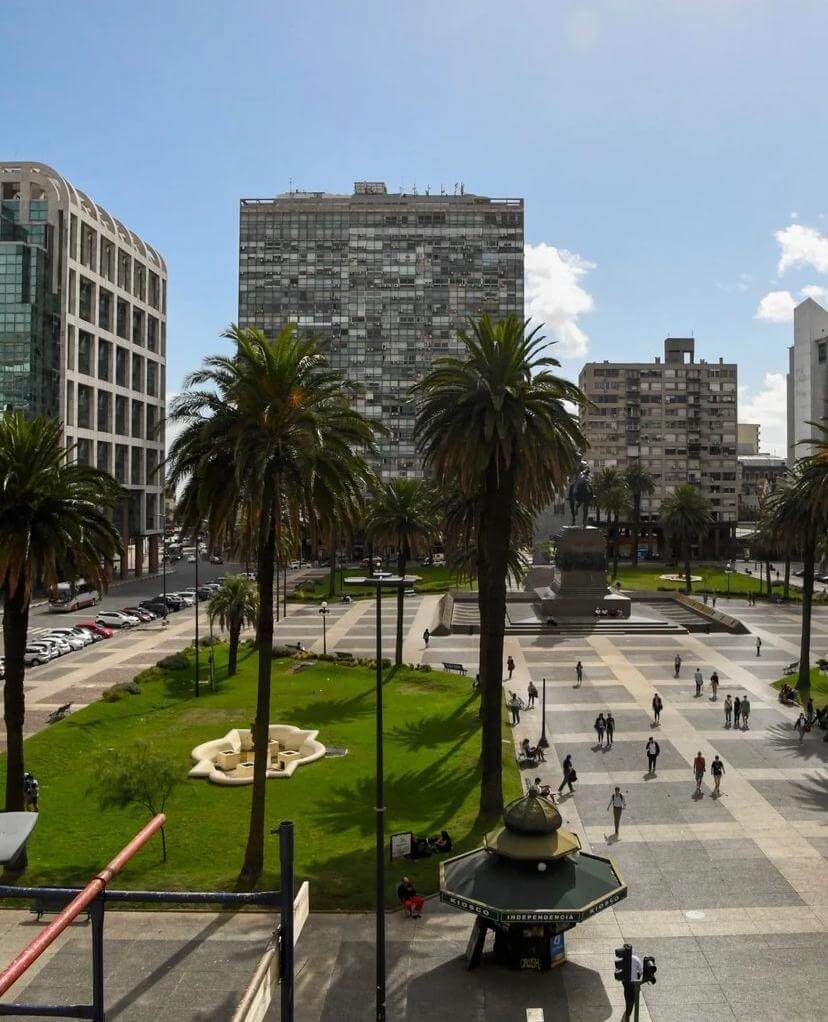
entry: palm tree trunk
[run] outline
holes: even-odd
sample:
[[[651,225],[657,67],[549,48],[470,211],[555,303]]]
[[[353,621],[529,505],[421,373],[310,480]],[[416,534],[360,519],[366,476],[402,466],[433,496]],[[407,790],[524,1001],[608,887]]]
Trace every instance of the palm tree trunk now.
[[[331,598],[336,594],[336,584],[337,558],[336,554],[337,546],[337,536],[333,525],[330,531],[330,544],[331,548],[330,555],[330,564],[328,590],[328,597]]]
[[[767,560],[765,563],[767,595],[770,600],[772,596],[771,564]]]
[[[613,531],[613,578],[617,580],[618,572],[619,548],[619,527],[618,529],[619,516],[618,512],[616,512]]]
[[[684,549],[683,550],[685,570],[685,593],[690,596],[692,587],[691,578],[691,549],[690,540],[686,539],[683,545]]]
[[[601,522],[601,510],[600,506],[596,501],[595,505],[596,521],[596,526],[600,526]]]
[[[29,619],[29,600],[24,593],[23,586],[19,585],[12,596],[7,584],[4,590],[3,634],[5,655],[4,712],[7,748],[5,807],[7,812],[24,811],[24,789],[23,784],[24,768],[23,729],[25,714],[24,680],[25,672],[24,657]],[[18,864],[24,869],[26,861],[24,850],[22,862]]]
[[[635,499],[633,509],[633,522],[631,559],[632,567],[637,569],[638,559],[638,551],[640,528],[640,499]]]
[[[395,655],[395,663],[398,667],[402,665],[404,621],[404,586],[400,585],[397,589],[397,615],[396,632]],[[397,568],[399,577],[405,576],[407,562],[405,549],[401,549],[398,556]]]
[[[259,610],[259,653],[256,715],[253,730],[254,754],[254,768],[249,833],[240,879],[244,883],[253,885],[263,873],[267,755],[270,709],[274,599],[274,573],[279,513],[275,501],[269,500],[263,504],[267,509],[262,520],[258,558]]]
[[[790,583],[790,575],[791,563],[790,556],[786,556],[785,563],[783,596],[786,601],[789,599]]]
[[[502,778],[503,660],[508,552],[512,528],[514,493],[514,476],[512,471],[501,471],[499,479],[491,467],[487,473],[485,495],[478,532],[478,582],[481,631],[479,648],[481,707],[481,781],[480,816],[488,819],[501,813],[503,805]]]
[[[232,677],[236,674],[239,642],[241,625],[236,623],[230,625],[229,634],[228,665],[228,677]]]
[[[815,536],[810,528],[804,540],[803,562],[802,613],[800,652],[798,679],[796,689],[803,694],[803,701],[807,700],[810,689],[810,657],[812,604],[814,585],[815,555]]]

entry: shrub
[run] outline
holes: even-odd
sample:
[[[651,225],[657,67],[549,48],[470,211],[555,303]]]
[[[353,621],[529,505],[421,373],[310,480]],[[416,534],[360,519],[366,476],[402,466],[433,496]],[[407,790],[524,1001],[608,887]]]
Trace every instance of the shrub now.
[[[141,689],[138,683],[134,680],[117,683],[110,687],[110,691],[114,691],[132,695],[141,695]]]
[[[296,652],[296,649],[280,644],[274,644],[272,650],[272,655],[273,659],[277,659],[292,658]]]
[[[213,647],[221,644],[222,640],[214,635],[213,637],[209,636],[199,640],[199,645],[206,648]]]
[[[163,658],[159,660],[157,666],[164,670],[182,670],[189,667],[189,661],[186,655],[182,653],[176,653]]]
[[[106,703],[114,703],[123,699],[126,698],[127,693],[122,690],[114,689],[116,688],[112,687],[104,690],[101,694],[101,700]]]

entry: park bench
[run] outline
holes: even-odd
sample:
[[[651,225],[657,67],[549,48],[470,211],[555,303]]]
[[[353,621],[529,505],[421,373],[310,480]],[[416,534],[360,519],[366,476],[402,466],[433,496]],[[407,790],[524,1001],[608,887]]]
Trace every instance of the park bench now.
[[[52,914],[56,914],[63,910],[66,906],[72,900],[71,897],[64,897],[44,895],[39,895],[32,903],[29,910],[36,915],[36,921],[40,921],[43,915]],[[91,920],[91,910],[88,906],[85,911],[87,922]]]
[[[467,671],[463,664],[450,662],[442,662],[443,669],[447,672],[456,672],[462,675],[466,675]]]
[[[51,724],[63,720],[67,715],[72,704],[68,703],[62,705],[50,713],[47,718],[47,723]]]
[[[783,676],[789,676],[793,675],[797,673],[799,669],[799,660],[796,660],[784,667],[783,672]]]
[[[346,652],[336,651],[335,654],[337,660],[344,661],[352,661],[354,658],[352,653]]]

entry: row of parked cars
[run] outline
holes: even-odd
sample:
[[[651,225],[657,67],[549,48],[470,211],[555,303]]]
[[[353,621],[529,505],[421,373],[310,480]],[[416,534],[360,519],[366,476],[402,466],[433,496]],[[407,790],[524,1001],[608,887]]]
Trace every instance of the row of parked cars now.
[[[27,666],[32,667],[47,663],[58,657],[83,648],[90,644],[111,638],[116,630],[130,629],[194,605],[197,595],[199,600],[208,600],[220,585],[220,580],[214,580],[197,587],[191,587],[179,592],[162,593],[135,606],[128,606],[120,610],[103,610],[98,612],[93,620],[81,622],[74,626],[56,627],[30,640],[25,650],[24,661]],[[0,679],[4,678],[4,663],[0,657]]]

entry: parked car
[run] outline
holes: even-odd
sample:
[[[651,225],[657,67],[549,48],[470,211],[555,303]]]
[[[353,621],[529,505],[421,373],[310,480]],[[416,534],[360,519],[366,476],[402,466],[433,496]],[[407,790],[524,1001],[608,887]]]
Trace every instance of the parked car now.
[[[170,611],[176,611],[181,610],[185,605],[183,599],[172,593],[159,594],[152,599],[160,601],[164,603],[165,601]]]
[[[126,607],[121,610],[127,614],[137,617],[141,622],[148,622],[154,620],[156,616],[154,613],[142,607]]]
[[[38,666],[47,663],[58,655],[56,651],[44,646],[27,646],[24,652],[24,664],[27,666]]]
[[[94,641],[92,635],[80,628],[72,627],[67,627],[63,628],[51,628],[49,634],[68,638],[73,636],[81,640],[83,645],[89,645]]]
[[[295,560],[290,562],[288,566],[290,570],[299,570],[301,565],[299,560]]]
[[[113,637],[113,630],[105,624],[94,621],[85,621],[80,623],[77,627],[81,627],[92,632],[102,639],[107,639]]]
[[[217,565],[223,564],[223,557],[218,554],[214,554],[210,556],[209,561],[210,564]]]
[[[105,636],[94,631],[90,628],[84,625],[76,625],[75,628],[80,632],[89,637],[92,643],[95,643],[103,640]]]
[[[80,650],[88,643],[78,635],[70,634],[61,634],[51,630],[44,638],[57,638],[69,645],[72,651]]]
[[[139,608],[151,613],[157,618],[165,618],[170,611],[170,607],[163,600],[147,600],[139,604]]]
[[[194,554],[189,554],[186,559],[187,563],[196,563],[197,559],[196,555]]]
[[[804,569],[799,569],[795,571],[794,570],[793,575],[796,577],[800,578],[804,577]]]
[[[138,625],[141,623],[139,618],[121,611],[104,611],[99,613],[96,619],[96,623],[105,625],[110,628],[130,628]]]
[[[828,574],[822,574],[817,577],[816,581],[822,584],[828,584]]]
[[[193,606],[195,602],[195,594],[190,592],[181,591],[170,594],[175,598],[178,598],[182,603],[183,606],[188,607]]]
[[[72,652],[72,646],[67,642],[57,637],[52,637],[45,635],[37,638],[31,641],[30,645],[34,646],[39,645],[48,645],[52,647],[57,651],[57,655],[65,655]]]

